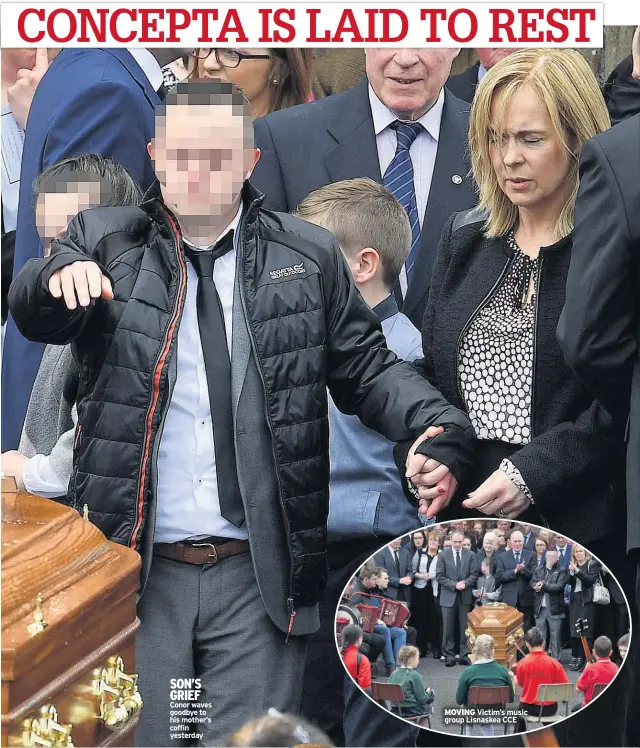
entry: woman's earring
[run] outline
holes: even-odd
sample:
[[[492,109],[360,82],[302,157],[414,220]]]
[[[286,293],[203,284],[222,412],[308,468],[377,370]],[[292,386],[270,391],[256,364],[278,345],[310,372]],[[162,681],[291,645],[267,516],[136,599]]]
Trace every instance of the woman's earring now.
[[[278,79],[274,78],[273,80],[272,78],[271,84],[273,85],[277,85],[278,81]]]

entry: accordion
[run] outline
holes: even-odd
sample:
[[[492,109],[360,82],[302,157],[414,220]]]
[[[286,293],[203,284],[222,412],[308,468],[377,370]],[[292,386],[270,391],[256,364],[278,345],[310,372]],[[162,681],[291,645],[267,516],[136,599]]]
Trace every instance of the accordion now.
[[[410,613],[408,608],[404,603],[384,598],[381,603],[379,618],[389,627],[395,627],[402,628],[404,624],[408,621]]]

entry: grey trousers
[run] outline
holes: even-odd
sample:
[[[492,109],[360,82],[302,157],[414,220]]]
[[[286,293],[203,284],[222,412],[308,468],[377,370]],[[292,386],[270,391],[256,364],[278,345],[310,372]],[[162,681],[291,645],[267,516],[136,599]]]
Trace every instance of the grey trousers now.
[[[456,621],[458,622],[460,639],[460,658],[468,656],[469,652],[465,631],[467,627],[467,618],[472,609],[472,606],[463,604],[460,600],[460,595],[457,595],[453,607],[446,607],[442,606],[443,629],[442,650],[445,657],[452,659],[455,655],[454,649],[455,645],[455,631]]]
[[[547,631],[547,626],[550,633],[550,656],[558,661],[561,659],[561,643],[562,625],[564,617],[554,616],[550,616],[547,607],[542,607],[535,619],[536,626],[541,630],[546,641]]]
[[[141,627],[137,637],[137,667],[139,687],[144,704],[135,737],[135,746],[145,746],[228,745],[227,737],[250,719],[262,715],[271,707],[284,711],[297,711],[301,692],[308,637],[291,637],[285,645],[285,635],[273,625],[261,600],[250,557],[247,553],[229,558],[215,565],[197,566],[154,557],[147,586],[138,606]],[[198,679],[200,684],[178,684],[177,679]],[[198,695],[177,693],[181,691],[201,691]]]

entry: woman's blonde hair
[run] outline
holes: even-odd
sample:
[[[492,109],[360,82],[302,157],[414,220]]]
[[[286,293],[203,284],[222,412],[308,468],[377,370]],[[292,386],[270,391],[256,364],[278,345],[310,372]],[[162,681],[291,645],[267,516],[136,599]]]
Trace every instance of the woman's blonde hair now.
[[[578,566],[581,564],[577,560],[575,555],[577,550],[582,550],[585,554],[585,559],[584,563],[588,562],[592,557],[590,553],[583,547],[579,545],[574,544],[572,548],[571,557],[571,562]]]
[[[473,174],[479,193],[479,207],[489,214],[484,233],[489,237],[502,236],[512,228],[517,219],[517,208],[502,191],[491,160],[490,151],[492,135],[504,133],[504,118],[514,98],[526,84],[530,87],[550,116],[555,136],[564,148],[569,166],[567,178],[572,184],[572,188],[555,222],[554,231],[558,240],[573,231],[574,205],[579,182],[578,167],[580,149],[587,140],[610,127],[610,119],[598,83],[586,60],[579,52],[569,49],[527,49],[515,52],[499,62],[489,70],[476,90],[470,117],[469,144]],[[492,105],[498,93],[503,96],[498,122],[491,122]]]
[[[495,641],[489,634],[480,634],[477,638],[474,647],[474,652],[477,658],[484,659],[491,659],[495,654]]]

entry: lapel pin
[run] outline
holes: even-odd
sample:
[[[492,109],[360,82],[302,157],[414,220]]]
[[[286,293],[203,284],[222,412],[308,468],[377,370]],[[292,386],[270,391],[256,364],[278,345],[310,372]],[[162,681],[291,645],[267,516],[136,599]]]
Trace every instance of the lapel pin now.
[[[454,174],[451,178],[451,180],[454,184],[458,185],[462,183],[463,181],[462,177],[458,174]]]

